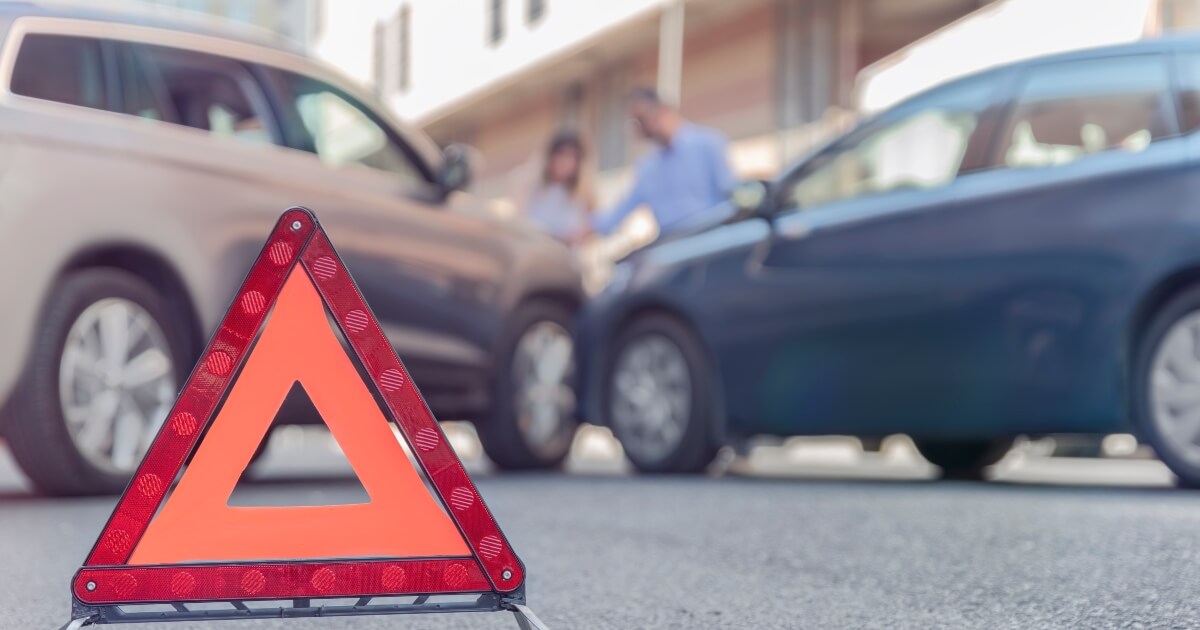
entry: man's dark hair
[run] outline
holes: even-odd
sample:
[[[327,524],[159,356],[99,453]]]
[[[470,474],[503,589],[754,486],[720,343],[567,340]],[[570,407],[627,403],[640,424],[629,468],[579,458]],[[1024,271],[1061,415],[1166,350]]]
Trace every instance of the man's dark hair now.
[[[628,102],[641,102],[657,106],[660,106],[664,104],[655,88],[643,85],[632,88],[627,95]]]

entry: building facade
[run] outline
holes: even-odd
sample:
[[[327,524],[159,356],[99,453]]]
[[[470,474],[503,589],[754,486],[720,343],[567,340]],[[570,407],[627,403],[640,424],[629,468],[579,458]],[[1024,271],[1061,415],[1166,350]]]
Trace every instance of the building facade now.
[[[1198,26],[1200,9],[1198,0],[702,0],[374,0],[351,12],[341,3],[323,2],[321,32],[312,51],[373,87],[386,102],[441,143],[460,142],[475,146],[484,158],[476,175],[476,193],[493,200],[496,210],[513,214],[534,178],[545,141],[564,125],[580,129],[588,141],[598,207],[602,209],[616,200],[628,184],[629,166],[642,150],[625,113],[624,97],[633,85],[654,85],[693,122],[720,129],[731,138],[730,159],[739,177],[768,177],[866,112],[882,108],[922,88],[997,63],[1069,48],[1126,41],[1174,28]],[[1058,18],[1046,20],[1048,6]]]

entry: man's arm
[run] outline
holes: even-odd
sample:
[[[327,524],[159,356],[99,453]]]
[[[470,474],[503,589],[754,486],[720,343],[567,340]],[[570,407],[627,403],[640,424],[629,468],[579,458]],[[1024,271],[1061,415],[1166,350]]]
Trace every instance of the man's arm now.
[[[595,231],[603,235],[609,235],[628,215],[645,202],[644,185],[644,177],[640,167],[636,174],[633,187],[626,196],[610,211],[593,215],[592,224]]]

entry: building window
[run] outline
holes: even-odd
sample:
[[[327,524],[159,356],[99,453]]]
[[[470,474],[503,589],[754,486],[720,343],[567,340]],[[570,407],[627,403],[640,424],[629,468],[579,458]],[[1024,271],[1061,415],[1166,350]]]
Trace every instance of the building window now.
[[[596,97],[596,116],[598,132],[595,139],[597,158],[597,166],[601,172],[620,168],[626,165],[632,130],[627,111],[626,95],[630,82],[622,69],[611,69],[599,76],[597,88],[594,93]]]
[[[527,20],[530,24],[535,23],[541,19],[545,11],[545,0],[527,0]]]
[[[374,85],[375,93],[381,95],[385,93],[386,89],[385,81],[386,79],[386,57],[385,42],[386,24],[383,22],[377,22],[374,28],[373,39],[373,71],[372,76]]]
[[[402,92],[410,87],[411,75],[411,59],[410,6],[406,5],[400,9],[398,17],[398,87]]]
[[[489,0],[489,24],[488,39],[491,44],[497,44],[504,38],[504,14],[505,4],[503,0]]]
[[[585,96],[585,85],[580,81],[574,81],[567,86],[563,94],[562,105],[562,120],[565,125],[576,127],[580,126],[583,112]]]
[[[374,31],[373,66],[373,76],[376,93],[382,96],[408,90],[411,85],[411,6],[406,4],[400,8],[393,18],[376,24]]]

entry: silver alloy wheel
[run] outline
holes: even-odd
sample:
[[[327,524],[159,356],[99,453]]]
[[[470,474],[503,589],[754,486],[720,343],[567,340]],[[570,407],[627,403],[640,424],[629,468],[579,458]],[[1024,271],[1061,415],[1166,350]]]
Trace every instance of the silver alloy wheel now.
[[[546,458],[557,457],[567,450],[574,435],[573,415],[575,410],[576,400],[572,383],[574,374],[573,340],[566,328],[552,321],[539,321],[528,328],[518,340],[513,356],[512,373],[515,386],[514,402],[516,406],[517,424],[525,443],[532,451]]]
[[[687,362],[682,350],[670,339],[660,334],[647,334],[631,341],[617,358],[611,383],[612,419],[613,426],[625,449],[644,461],[662,461],[678,448],[684,436],[691,413],[692,381]]]
[[[121,298],[105,298],[90,305],[79,315],[69,330],[60,360],[59,377],[60,402],[69,435],[78,451],[91,464],[104,471],[115,474],[130,474],[145,453],[170,409],[177,387],[172,354],[163,330],[148,311],[133,301]]]
[[[1158,433],[1176,454],[1193,465],[1200,466],[1200,310],[1178,319],[1163,336],[1155,352],[1151,365],[1149,396],[1152,418]]]

